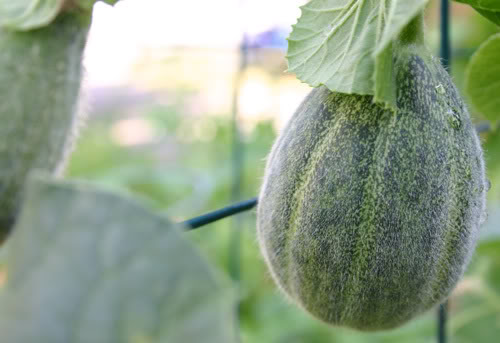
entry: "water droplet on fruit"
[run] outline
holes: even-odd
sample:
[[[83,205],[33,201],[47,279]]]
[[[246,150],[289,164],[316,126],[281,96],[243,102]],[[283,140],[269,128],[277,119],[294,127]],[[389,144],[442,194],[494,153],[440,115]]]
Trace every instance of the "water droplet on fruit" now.
[[[444,86],[441,84],[440,84],[435,87],[435,88],[438,93],[442,95],[446,93]]]

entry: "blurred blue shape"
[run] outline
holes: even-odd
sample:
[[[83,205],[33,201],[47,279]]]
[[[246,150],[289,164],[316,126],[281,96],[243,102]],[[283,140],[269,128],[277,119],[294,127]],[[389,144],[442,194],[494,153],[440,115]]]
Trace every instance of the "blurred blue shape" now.
[[[247,35],[247,40],[248,48],[252,49],[255,48],[271,48],[283,50],[286,50],[288,45],[286,39],[290,32],[290,28],[286,27],[274,27],[270,29],[259,33],[254,35]]]

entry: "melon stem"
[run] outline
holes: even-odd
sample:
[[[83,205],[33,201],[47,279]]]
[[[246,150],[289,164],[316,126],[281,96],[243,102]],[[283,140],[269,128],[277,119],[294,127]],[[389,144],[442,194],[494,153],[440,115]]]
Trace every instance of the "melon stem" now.
[[[398,42],[403,45],[411,45],[409,44],[424,45],[424,16],[422,11],[417,16],[410,21],[407,26],[403,29],[398,38]]]

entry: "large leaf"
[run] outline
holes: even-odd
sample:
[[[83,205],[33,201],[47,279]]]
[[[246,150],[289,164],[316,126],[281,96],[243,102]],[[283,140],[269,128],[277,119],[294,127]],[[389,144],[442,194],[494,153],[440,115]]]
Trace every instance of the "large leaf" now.
[[[332,91],[345,93],[368,94],[375,95],[377,100],[395,107],[394,80],[391,76],[392,58],[391,43],[408,23],[424,8],[429,0],[313,0],[302,7],[302,14],[290,35],[287,59],[289,64],[289,70],[295,72],[299,79],[314,87],[324,85]]]
[[[119,0],[75,0],[78,2],[78,6],[81,8],[88,9],[92,9],[93,5],[97,2],[99,1],[112,5],[116,4]]]
[[[15,30],[24,31],[38,28],[46,26],[51,23],[62,10],[64,4],[68,2],[67,0],[0,0],[0,26]],[[119,0],[71,0],[82,10],[91,10],[94,4],[98,1],[102,1],[108,4],[112,5],[116,4]]]
[[[26,200],[15,230],[8,244],[8,282],[0,297],[0,337],[2,342],[30,343],[123,342],[233,342],[232,297],[226,286],[183,236],[179,228],[163,217],[156,216],[134,202],[113,194],[84,185],[59,182],[38,178],[29,183]]]
[[[57,15],[64,4],[65,0],[0,0],[0,25],[6,27],[17,30],[27,30],[45,26],[51,22]]]
[[[486,18],[497,25],[500,25],[500,11],[490,11],[476,8],[476,9],[478,12],[479,13]]]
[[[480,47],[472,57],[466,71],[466,75],[465,86],[467,94],[474,108],[482,114],[486,118],[492,121],[500,120],[500,62],[500,34],[496,34],[491,37],[484,43]]]
[[[482,15],[491,21],[500,26],[500,1],[496,0],[454,0],[461,3],[468,4],[478,11]]]
[[[463,3],[468,4],[476,8],[493,11],[500,11],[500,1],[496,0],[454,0],[461,3]]]

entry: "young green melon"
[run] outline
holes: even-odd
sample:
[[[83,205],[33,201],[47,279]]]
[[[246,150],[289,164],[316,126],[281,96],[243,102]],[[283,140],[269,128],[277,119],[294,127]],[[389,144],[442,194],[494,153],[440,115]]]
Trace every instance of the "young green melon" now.
[[[10,229],[15,218],[22,194],[23,185],[29,172],[34,169],[39,169],[54,172],[60,163],[74,135],[73,129],[76,123],[77,103],[80,88],[82,56],[90,23],[84,18],[75,14],[63,14],[46,28],[23,32],[18,32],[0,28],[0,199],[0,240],[3,240]]]
[[[301,307],[327,323],[368,331],[388,329],[399,326],[444,300],[461,277],[473,251],[480,223],[484,220],[486,184],[483,157],[479,141],[464,104],[450,78],[437,60],[422,52],[420,47],[410,48],[395,59],[398,112],[394,112],[373,103],[372,96],[351,95],[332,93],[323,87],[313,90],[301,105],[275,143],[268,160],[258,206],[258,234],[261,250],[275,281],[286,294]]]

